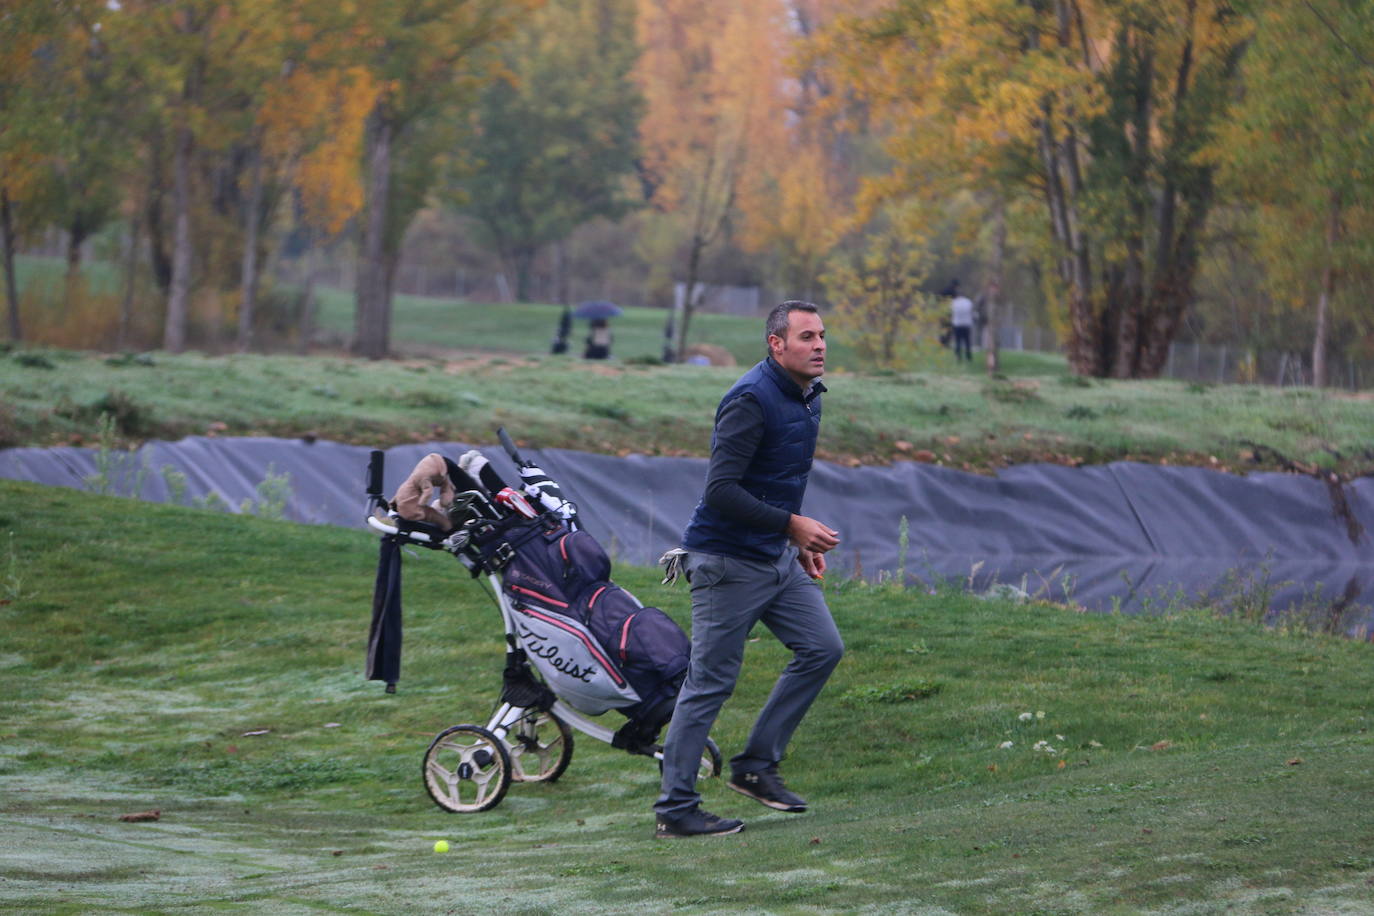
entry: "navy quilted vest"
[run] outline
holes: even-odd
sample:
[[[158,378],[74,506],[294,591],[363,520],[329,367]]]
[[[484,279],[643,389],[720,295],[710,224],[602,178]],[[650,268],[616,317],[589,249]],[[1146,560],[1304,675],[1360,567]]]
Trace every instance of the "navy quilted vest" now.
[[[759,447],[740,482],[743,488],[761,501],[794,514],[800,514],[820,424],[822,384],[817,380],[806,397],[793,379],[769,357],[754,366],[724,395],[717,410],[716,419],[728,403],[748,391],[762,408],[764,431]],[[788,545],[785,532],[744,528],[705,504],[704,500],[698,504],[683,536],[683,546],[689,550],[767,561],[775,560]],[[715,432],[711,442],[714,451]]]

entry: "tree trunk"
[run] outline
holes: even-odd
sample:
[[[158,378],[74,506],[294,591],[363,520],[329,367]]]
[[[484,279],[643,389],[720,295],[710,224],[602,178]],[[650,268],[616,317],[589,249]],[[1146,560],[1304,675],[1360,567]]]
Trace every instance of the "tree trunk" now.
[[[554,246],[556,282],[556,301],[561,304],[566,305],[570,304],[571,297],[570,292],[570,284],[568,263],[565,239],[559,239]]]
[[[687,279],[685,285],[682,315],[677,327],[677,340],[675,346],[675,359],[679,362],[683,361],[690,323],[695,310],[695,294],[701,258],[706,243],[700,235],[694,235],[689,256]]]
[[[192,134],[189,127],[180,125],[177,130],[174,153],[174,232],[171,281],[164,330],[164,349],[178,354],[185,349],[191,280],[192,246],[190,219]]]
[[[244,244],[241,271],[241,290],[237,345],[240,352],[247,352],[253,345],[253,330],[259,281],[258,258],[258,241],[263,188],[262,173],[263,167],[261,147],[254,141],[250,153],[250,185],[249,196],[245,209]]]
[[[132,323],[133,303],[136,290],[136,281],[139,241],[141,226],[140,220],[136,216],[131,220],[126,243],[124,289],[120,307],[115,346],[116,351],[123,351],[128,347]]]
[[[80,273],[82,257],[82,247],[89,234],[85,222],[81,217],[76,216],[69,227],[68,245],[66,255],[66,277],[69,282]]]
[[[171,260],[168,256],[163,221],[163,199],[165,194],[162,138],[160,132],[155,132],[150,148],[150,172],[147,202],[144,207],[150,246],[149,251],[153,277],[164,297],[170,293],[172,269]]]
[[[1146,288],[1145,235],[1148,212],[1148,171],[1154,76],[1154,46],[1146,40],[1144,49],[1129,48],[1130,57],[1136,65],[1130,74],[1133,105],[1130,141],[1122,143],[1127,160],[1127,181],[1123,193],[1128,195],[1129,226],[1125,241],[1125,263],[1122,269],[1120,287],[1113,299],[1118,315],[1111,374],[1118,378],[1134,378],[1140,369]],[[1127,36],[1123,35],[1122,45],[1127,45]]]
[[[367,169],[367,208],[355,292],[355,327],[352,351],[357,355],[372,359],[383,359],[389,351],[388,304],[391,272],[386,263],[386,245],[391,175],[391,149],[394,127],[379,106],[372,114],[368,134]]]
[[[5,291],[8,308],[8,327],[10,340],[17,342],[23,340],[20,315],[20,308],[14,262],[15,238],[12,212],[7,188],[0,186],[0,245],[3,249],[3,263],[5,275]]]
[[[1090,297],[1090,276],[1085,267],[1087,256],[1086,244],[1077,233],[1077,217],[1070,191],[1065,188],[1059,143],[1053,132],[1051,103],[1047,100],[1042,105],[1044,115],[1040,124],[1039,150],[1045,174],[1045,192],[1053,233],[1060,249],[1058,263],[1060,278],[1067,290],[1070,331],[1068,359],[1072,370],[1079,375],[1101,375],[1100,325]]]
[[[1006,241],[1005,201],[999,198],[995,205],[992,261],[989,281],[984,298],[984,314],[985,320],[983,340],[986,372],[991,376],[1000,371],[1000,354],[998,334],[1001,290],[1003,285],[1004,262]]]
[[[1325,387],[1328,381],[1327,362],[1327,341],[1329,330],[1329,316],[1330,304],[1335,285],[1334,253],[1338,237],[1342,206],[1339,192],[1333,191],[1330,197],[1325,242],[1325,261],[1322,268],[1318,300],[1312,353],[1313,387]]]
[[[313,335],[317,308],[315,289],[320,268],[321,256],[313,237],[309,249],[305,252],[306,268],[305,282],[302,296],[295,348],[296,354],[303,355],[308,353]]]
[[[532,285],[533,265],[536,254],[536,250],[532,246],[524,245],[516,245],[512,255],[512,266],[516,281],[515,290],[515,300],[522,303],[532,301]]]

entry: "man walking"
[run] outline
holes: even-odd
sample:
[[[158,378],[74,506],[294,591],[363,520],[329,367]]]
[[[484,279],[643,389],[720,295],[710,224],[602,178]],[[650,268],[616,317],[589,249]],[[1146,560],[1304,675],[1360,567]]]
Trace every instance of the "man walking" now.
[[[665,740],[661,793],[655,805],[657,837],[731,834],[743,830],[743,822],[704,812],[695,783],[707,737],[720,709],[736,685],[747,635],[760,620],[793,654],[760,713],[743,750],[732,759],[729,786],[773,809],[794,813],[806,811],[806,802],[786,787],[777,769],[791,736],[843,654],[843,644],[820,589],[811,580],[824,576],[826,552],[839,544],[838,532],[800,513],[820,423],[826,343],[824,326],[814,304],[794,300],[781,303],[769,314],[766,327],[767,358],[746,372],[724,396],[716,412],[706,488],[683,537],[692,603],[692,657]]]
[[[956,359],[962,354],[965,361],[971,361],[971,349],[972,329],[974,322],[974,303],[968,297],[957,291],[957,280],[955,284],[951,306],[951,321]]]

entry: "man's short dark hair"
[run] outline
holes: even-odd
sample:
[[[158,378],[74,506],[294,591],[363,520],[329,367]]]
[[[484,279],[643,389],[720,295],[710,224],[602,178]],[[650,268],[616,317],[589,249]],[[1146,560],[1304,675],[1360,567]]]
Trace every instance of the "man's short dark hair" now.
[[[785,341],[789,327],[789,316],[792,311],[802,311],[818,314],[819,310],[815,303],[799,300],[787,300],[779,304],[772,309],[767,317],[765,335],[765,343],[767,347],[768,337],[776,335]]]

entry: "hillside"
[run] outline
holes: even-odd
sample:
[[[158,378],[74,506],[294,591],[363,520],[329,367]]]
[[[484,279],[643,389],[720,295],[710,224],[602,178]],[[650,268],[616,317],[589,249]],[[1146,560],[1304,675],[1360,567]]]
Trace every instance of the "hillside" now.
[[[498,693],[502,660],[499,623],[489,601],[454,563],[437,554],[406,559],[405,656],[397,695],[361,679],[376,541],[363,531],[293,525],[0,481],[0,656],[9,695],[0,708],[0,831],[0,908],[34,913],[356,909],[388,913],[469,911],[595,913],[643,913],[646,898],[683,913],[908,911],[1092,913],[1359,912],[1374,882],[1371,747],[1368,643],[1270,630],[1192,610],[1156,618],[1087,615],[1054,605],[985,601],[957,592],[827,583],[849,653],[792,745],[786,771],[814,808],[803,817],[769,813],[711,781],[705,788],[708,807],[750,819],[743,836],[682,845],[651,840],[655,766],[578,735],[571,769],[555,784],[518,785],[488,814],[444,815],[420,787],[420,757],[431,736],[452,723],[484,720]],[[767,636],[748,646],[743,680],[713,734],[728,754],[737,748],[785,653]],[[654,571],[618,568],[617,580],[682,620],[687,592],[659,587]],[[159,819],[122,823],[119,816],[152,811]],[[440,837],[454,846],[447,856],[430,851]]]

